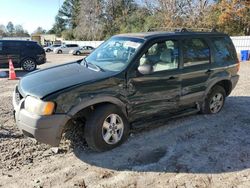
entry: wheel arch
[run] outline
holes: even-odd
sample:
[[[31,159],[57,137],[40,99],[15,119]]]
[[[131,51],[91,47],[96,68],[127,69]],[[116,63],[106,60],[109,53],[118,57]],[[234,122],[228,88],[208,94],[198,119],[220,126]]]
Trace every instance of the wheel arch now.
[[[73,117],[82,112],[84,113],[86,112],[87,114],[89,110],[93,110],[100,105],[111,104],[118,106],[127,118],[127,113],[126,106],[121,100],[114,97],[100,97],[102,98],[97,98],[87,101],[83,102],[72,108],[71,108],[67,114],[72,117]]]
[[[226,92],[226,96],[230,95],[230,94],[232,90],[232,83],[230,79],[226,78],[223,78],[216,80],[211,83],[207,89],[205,93],[205,97],[214,86],[219,85],[224,88]]]
[[[20,66],[22,66],[23,61],[27,59],[31,59],[36,63],[37,63],[35,58],[34,57],[26,56],[24,57],[22,57],[20,61]]]

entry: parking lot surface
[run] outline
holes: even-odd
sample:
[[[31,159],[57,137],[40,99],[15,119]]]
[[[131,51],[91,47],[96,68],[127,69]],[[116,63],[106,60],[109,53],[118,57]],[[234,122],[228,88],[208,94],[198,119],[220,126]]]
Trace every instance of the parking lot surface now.
[[[0,79],[0,187],[99,187],[203,187],[250,187],[250,81],[250,63],[241,63],[239,84],[227,99],[224,108],[218,115],[202,115],[198,114],[169,121],[159,121],[160,127],[144,130],[131,134],[127,142],[114,150],[102,153],[91,152],[85,145],[72,149],[66,148],[63,142],[56,153],[47,145],[38,143],[22,135],[15,125],[12,112],[12,93],[17,80]],[[48,63],[41,65],[39,69],[61,64],[83,58],[79,56],[51,54],[47,54]],[[27,74],[17,69],[17,76],[21,77]]]

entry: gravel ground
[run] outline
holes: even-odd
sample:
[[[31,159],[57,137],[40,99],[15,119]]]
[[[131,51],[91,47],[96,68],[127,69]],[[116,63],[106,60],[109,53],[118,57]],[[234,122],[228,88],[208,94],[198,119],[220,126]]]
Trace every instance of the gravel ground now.
[[[250,63],[241,63],[240,81],[231,95],[227,98],[225,106],[219,114],[213,115],[195,115],[164,122],[160,127],[131,134],[127,142],[114,150],[102,153],[97,153],[90,151],[84,142],[76,142],[73,150],[70,141],[64,139],[57,153],[46,144],[41,144],[23,136],[16,127],[13,119],[11,98],[13,89],[17,81],[11,81],[4,78],[0,78],[0,183],[0,187],[99,187],[190,187],[250,187],[250,74]],[[49,63],[40,67],[41,68],[80,58],[73,56],[48,54]],[[74,129],[66,136],[71,138],[81,136]],[[18,71],[18,76],[22,76],[24,72]],[[70,126],[75,127],[73,122]]]

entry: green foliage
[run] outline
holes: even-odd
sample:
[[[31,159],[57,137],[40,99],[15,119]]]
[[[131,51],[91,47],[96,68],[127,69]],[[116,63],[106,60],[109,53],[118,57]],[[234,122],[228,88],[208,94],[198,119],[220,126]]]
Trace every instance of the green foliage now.
[[[63,32],[64,31],[69,29],[70,30],[76,28],[79,22],[80,5],[80,1],[78,0],[65,0],[62,6],[59,10],[57,15],[55,18],[55,23],[52,28],[52,29],[47,32],[50,34],[55,34],[59,37],[61,37]],[[68,37],[68,34],[67,35]]]
[[[34,34],[39,34],[37,35],[41,34],[45,34],[46,33],[46,29],[45,31],[42,27],[38,27],[33,33]]]
[[[62,37],[66,40],[73,40],[74,38],[73,30],[71,29],[67,29],[69,30],[64,30],[62,33]]]
[[[141,2],[145,2],[140,4],[137,0],[86,0],[82,1],[78,0],[65,0],[56,17],[54,27],[48,32],[57,34],[58,37],[62,35],[65,39],[86,40],[101,40],[106,39],[115,34],[133,32],[145,32],[152,28],[167,27],[211,28],[216,27],[221,31],[233,35],[241,35],[243,34],[250,35],[250,4],[248,1],[230,0],[188,0],[184,1],[180,0],[169,1],[163,0],[142,0]]]
[[[13,34],[15,30],[14,26],[12,22],[8,22],[7,26],[6,27],[7,31],[10,35],[14,35]]]

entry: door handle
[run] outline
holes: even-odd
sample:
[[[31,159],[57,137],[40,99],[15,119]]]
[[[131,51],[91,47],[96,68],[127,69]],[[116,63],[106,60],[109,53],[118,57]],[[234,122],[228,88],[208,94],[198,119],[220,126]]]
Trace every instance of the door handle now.
[[[214,70],[208,69],[206,72],[206,74],[211,74],[213,71]]]
[[[172,76],[171,76],[167,79],[169,80],[173,80],[177,78],[173,76]]]

